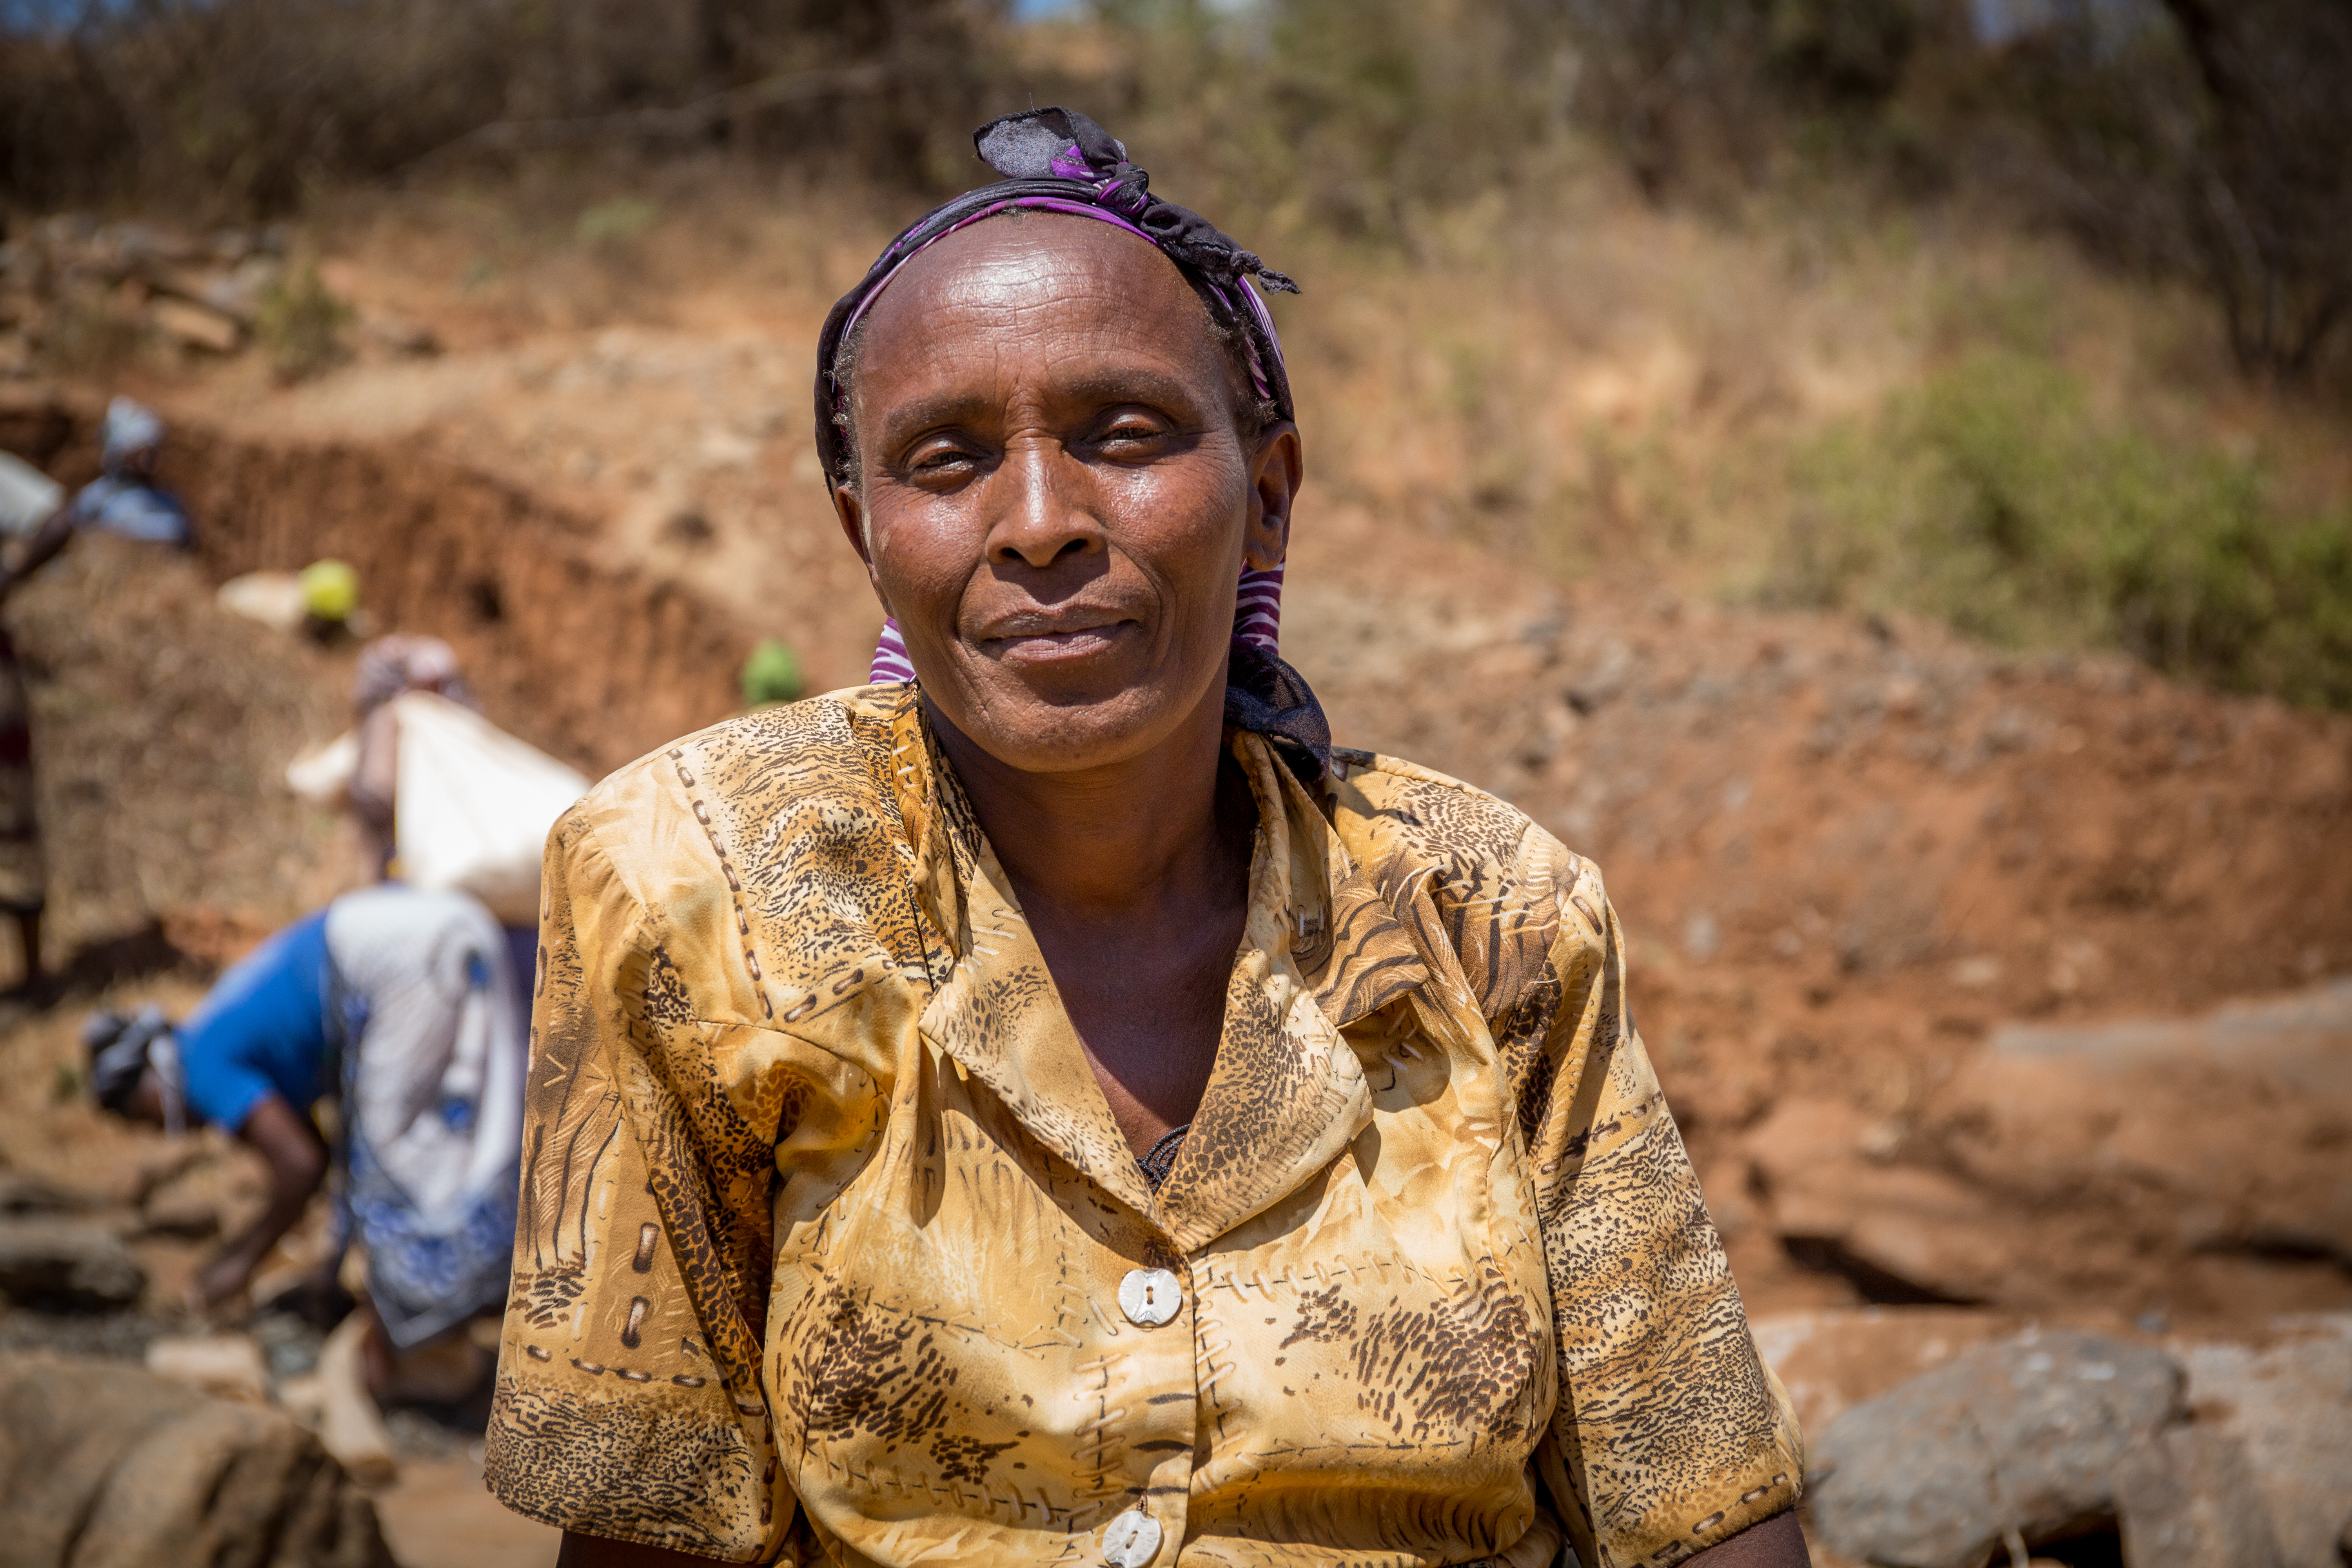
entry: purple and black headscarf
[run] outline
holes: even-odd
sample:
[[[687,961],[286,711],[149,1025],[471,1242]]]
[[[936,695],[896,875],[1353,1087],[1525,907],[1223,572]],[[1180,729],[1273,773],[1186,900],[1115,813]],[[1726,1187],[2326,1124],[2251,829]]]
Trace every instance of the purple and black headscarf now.
[[[1014,209],[1065,213],[1110,223],[1157,247],[1196,285],[1221,329],[1238,331],[1245,346],[1255,389],[1284,421],[1296,418],[1280,342],[1261,290],[1297,292],[1297,285],[1192,211],[1150,194],[1147,172],[1129,163],[1125,146],[1084,114],[1056,107],[1004,116],[978,129],[973,139],[980,159],[1004,178],[955,197],[909,226],[887,247],[857,286],[833,306],[819,340],[815,400],[817,453],[831,483],[850,482],[853,460],[840,419],[847,392],[836,374],[842,351],[876,298],[914,257],[952,232]],[[1302,777],[1319,778],[1328,763],[1328,726],[1306,681],[1276,657],[1284,568],[1243,571],[1237,594],[1226,721],[1269,735]],[[871,669],[875,683],[916,678],[895,621],[886,621]]]

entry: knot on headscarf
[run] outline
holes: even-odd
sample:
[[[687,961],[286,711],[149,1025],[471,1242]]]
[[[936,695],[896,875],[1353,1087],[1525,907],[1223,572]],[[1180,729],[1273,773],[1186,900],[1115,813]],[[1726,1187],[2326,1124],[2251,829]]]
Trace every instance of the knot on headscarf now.
[[[1271,650],[1237,636],[1232,644],[1224,700],[1224,722],[1264,736],[1303,784],[1312,787],[1320,783],[1329,770],[1332,743],[1328,719],[1305,678]]]
[[[1129,163],[1126,147],[1085,114],[1056,107],[1004,116],[974,132],[974,144],[982,160],[1008,181],[1058,179],[1094,185],[1097,203],[1133,223],[1174,259],[1227,289],[1247,275],[1271,291],[1298,292],[1297,284],[1287,276],[1273,270],[1198,214],[1150,195],[1148,173]]]

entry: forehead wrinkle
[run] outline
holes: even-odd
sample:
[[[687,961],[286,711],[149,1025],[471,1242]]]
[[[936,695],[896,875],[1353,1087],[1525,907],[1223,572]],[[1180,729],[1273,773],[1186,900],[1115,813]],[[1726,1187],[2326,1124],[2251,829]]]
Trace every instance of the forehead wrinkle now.
[[[893,348],[936,353],[940,340],[1024,329],[1039,310],[1055,313],[1054,327],[1112,328],[1118,336],[1158,346],[1170,341],[1169,332],[1147,331],[1151,319],[1173,309],[1197,330],[1196,352],[1216,360],[1208,312],[1175,265],[1148,242],[1091,220],[1060,215],[1034,215],[1015,222],[990,220],[948,238],[919,256],[877,300],[866,323],[864,362],[868,367],[891,359]],[[1074,307],[1095,320],[1068,321]]]
[[[940,354],[984,351],[999,355],[1017,351],[1017,341],[1035,336],[1107,340],[1127,350],[1140,348],[1155,357],[1178,358],[1171,350],[1185,337],[1150,330],[1159,312],[1136,309],[1132,298],[1101,278],[1081,274],[1070,286],[1047,293],[1028,289],[1014,293],[1001,287],[1003,279],[957,279],[961,286],[946,298],[929,301],[913,299],[899,317],[877,322],[865,354],[867,365],[888,363],[906,353],[934,361]],[[1197,350],[1210,346],[1204,311],[1203,315]],[[1187,292],[1183,305],[1197,311],[1197,303]]]

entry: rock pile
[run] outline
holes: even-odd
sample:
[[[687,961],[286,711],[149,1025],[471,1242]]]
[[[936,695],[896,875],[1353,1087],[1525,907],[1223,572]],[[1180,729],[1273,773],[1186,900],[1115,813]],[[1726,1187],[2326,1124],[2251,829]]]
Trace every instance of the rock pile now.
[[[268,350],[281,374],[299,378],[341,362],[352,346],[393,358],[436,353],[440,345],[428,328],[395,316],[354,308],[328,292],[313,269],[289,259],[290,235],[283,226],[221,229],[202,237],[138,221],[101,224],[85,215],[61,215],[0,232],[0,381],[92,366],[142,347],[199,361],[236,355],[257,345]],[[345,342],[345,327],[356,328],[356,345]]]
[[[0,1298],[19,1305],[73,1311],[118,1310],[137,1305],[145,1289],[146,1274],[115,1235],[100,1226],[51,1217],[0,1217]]]
[[[86,216],[66,215],[36,222],[0,244],[0,376],[28,374],[45,351],[58,351],[75,334],[103,333],[150,338],[201,353],[233,354],[249,343],[265,298],[286,278],[286,234],[282,226],[225,229],[200,238],[143,223],[100,224]]]
[[[1822,1542],[1840,1554],[1896,1568],[1969,1568],[2026,1561],[2029,1551],[2101,1534],[2114,1539],[2133,1568],[2320,1568],[2308,1508],[2295,1495],[2272,1500],[2256,1475],[2257,1460],[2283,1458],[2252,1452],[2263,1428],[2200,1406],[2193,1419],[2189,1395],[2196,1380],[2178,1358],[2153,1345],[2084,1331],[2029,1332],[1974,1349],[1840,1414],[1815,1436],[1809,1458],[1810,1514]],[[2329,1391],[2315,1391],[2317,1411],[2334,1407]]]
[[[281,1414],[256,1405],[216,1399],[135,1368],[100,1362],[5,1357],[0,1367],[0,1560],[31,1568],[104,1563],[128,1568],[199,1563],[249,1568],[394,1568],[372,1504],[311,1435]]]

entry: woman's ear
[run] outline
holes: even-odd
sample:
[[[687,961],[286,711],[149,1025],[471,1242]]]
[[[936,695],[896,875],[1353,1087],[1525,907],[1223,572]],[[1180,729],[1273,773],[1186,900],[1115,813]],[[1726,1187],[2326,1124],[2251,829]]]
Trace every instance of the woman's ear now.
[[[1294,422],[1281,421],[1268,427],[1256,440],[1251,460],[1251,491],[1244,549],[1244,563],[1253,571],[1271,571],[1286,559],[1295,498],[1303,481],[1303,450],[1297,427]]]
[[[835,485],[831,493],[838,521],[850,545],[863,563],[870,584],[886,615],[894,614],[881,587],[873,554],[870,534],[870,519],[858,492],[849,485]]]

